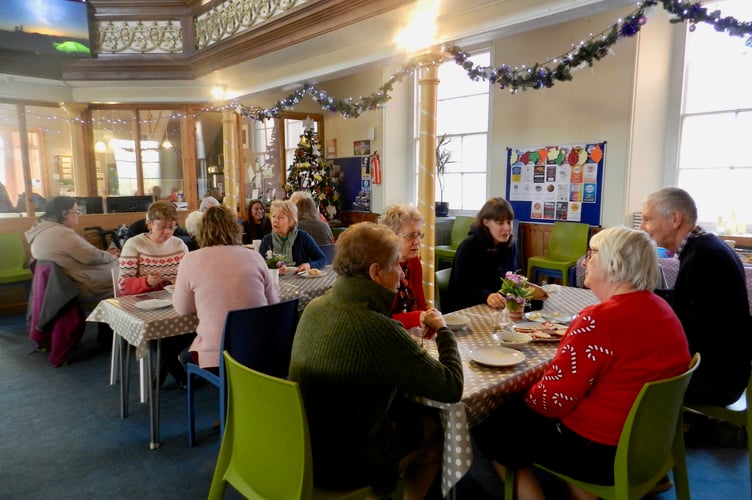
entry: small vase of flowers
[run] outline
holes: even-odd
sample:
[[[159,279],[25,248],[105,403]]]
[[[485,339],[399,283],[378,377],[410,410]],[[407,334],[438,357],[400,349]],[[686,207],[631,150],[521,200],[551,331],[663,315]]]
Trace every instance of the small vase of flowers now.
[[[526,301],[532,298],[533,294],[533,290],[528,287],[528,281],[527,277],[511,272],[507,272],[501,280],[501,286],[499,293],[503,295],[506,301],[506,307],[509,312],[511,321],[521,321]]]
[[[278,254],[274,254],[271,250],[267,250],[265,259],[267,266],[269,275],[274,285],[277,286],[279,282],[279,276],[281,270],[283,275],[287,265],[292,264],[286,256]]]

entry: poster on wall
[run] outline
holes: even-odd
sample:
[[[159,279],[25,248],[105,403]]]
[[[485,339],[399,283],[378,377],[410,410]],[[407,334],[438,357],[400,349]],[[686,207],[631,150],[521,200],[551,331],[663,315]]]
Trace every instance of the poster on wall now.
[[[601,201],[605,163],[606,141],[599,143],[590,143],[529,147],[507,147],[507,176],[506,197],[514,209],[516,218],[528,222],[543,222],[568,221],[585,222],[594,226],[600,226],[601,210]]]

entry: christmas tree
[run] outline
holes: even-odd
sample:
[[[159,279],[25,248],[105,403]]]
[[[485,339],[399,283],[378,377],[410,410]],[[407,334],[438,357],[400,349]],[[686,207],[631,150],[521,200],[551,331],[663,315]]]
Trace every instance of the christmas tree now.
[[[294,154],[293,164],[289,168],[288,172],[286,189],[288,197],[295,191],[308,191],[319,205],[319,211],[329,219],[335,219],[341,208],[341,198],[337,188],[339,179],[333,175],[333,165],[321,156],[318,135],[313,129],[313,121],[307,117],[304,126],[304,132],[301,136]]]

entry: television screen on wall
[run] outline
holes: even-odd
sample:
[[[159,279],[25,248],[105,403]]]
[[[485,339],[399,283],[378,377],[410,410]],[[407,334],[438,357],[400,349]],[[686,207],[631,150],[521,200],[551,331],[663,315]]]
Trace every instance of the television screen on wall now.
[[[154,200],[153,196],[122,196],[106,197],[106,209],[108,213],[139,212],[146,212],[149,206]]]
[[[43,56],[65,59],[91,57],[91,45],[89,31],[89,4],[80,0],[1,0],[0,5],[0,50],[19,53],[26,53],[30,57]]]

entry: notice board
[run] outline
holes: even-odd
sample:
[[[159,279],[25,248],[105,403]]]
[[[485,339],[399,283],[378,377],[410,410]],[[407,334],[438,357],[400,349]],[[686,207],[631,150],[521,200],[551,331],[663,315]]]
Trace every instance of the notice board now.
[[[359,156],[330,159],[334,166],[335,176],[337,172],[341,177],[338,189],[343,202],[342,206],[343,210],[349,210],[370,212],[371,206],[371,167],[370,156]]]
[[[507,171],[506,198],[512,206],[517,219],[527,222],[543,222],[568,221],[585,222],[592,226],[601,226],[601,205],[606,153],[606,141],[598,143],[591,143],[530,147],[507,147]]]

